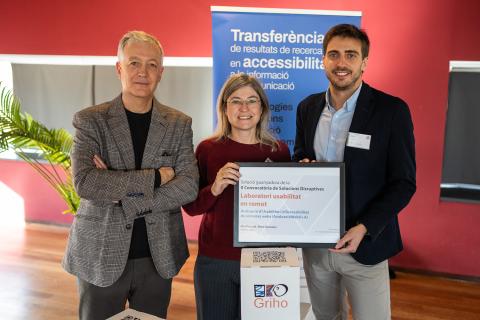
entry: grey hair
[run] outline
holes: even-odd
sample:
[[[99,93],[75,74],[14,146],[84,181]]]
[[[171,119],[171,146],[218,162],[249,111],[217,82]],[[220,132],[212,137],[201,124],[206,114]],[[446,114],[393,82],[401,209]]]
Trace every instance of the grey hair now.
[[[163,60],[164,52],[163,48],[161,44],[156,37],[143,31],[130,31],[123,35],[118,45],[117,56],[120,62],[123,58],[124,49],[129,42],[144,42],[149,43],[153,45],[159,49],[160,53],[160,63],[163,67]]]

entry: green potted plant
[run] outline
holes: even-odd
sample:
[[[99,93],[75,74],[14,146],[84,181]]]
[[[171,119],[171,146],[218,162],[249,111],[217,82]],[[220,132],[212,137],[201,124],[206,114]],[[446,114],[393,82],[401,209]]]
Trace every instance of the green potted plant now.
[[[80,199],[74,189],[72,181],[70,151],[73,144],[73,139],[70,133],[64,129],[49,129],[45,126],[32,118],[32,116],[21,111],[21,105],[19,99],[8,89],[0,83],[0,153],[9,149],[14,151],[18,157],[24,160],[52,186],[64,200],[68,207],[63,213],[76,214]],[[31,153],[33,149],[37,153]]]

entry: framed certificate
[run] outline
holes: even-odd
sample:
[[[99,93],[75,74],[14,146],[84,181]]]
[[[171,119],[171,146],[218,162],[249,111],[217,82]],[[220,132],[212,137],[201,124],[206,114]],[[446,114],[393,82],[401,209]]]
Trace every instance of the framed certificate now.
[[[344,164],[335,162],[321,163],[278,163],[270,162],[254,163],[240,162],[240,169],[241,178],[234,188],[234,247],[288,246],[299,247],[333,247],[345,232],[345,207]]]

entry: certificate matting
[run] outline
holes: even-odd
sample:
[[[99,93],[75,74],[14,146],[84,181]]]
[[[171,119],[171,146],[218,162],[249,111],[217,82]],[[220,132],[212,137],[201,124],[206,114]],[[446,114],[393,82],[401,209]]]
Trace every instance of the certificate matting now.
[[[344,164],[336,162],[322,163],[278,163],[268,162],[254,163],[240,162],[240,169],[241,178],[234,188],[234,247],[263,246],[325,247],[333,247],[343,234],[345,229],[345,207]]]

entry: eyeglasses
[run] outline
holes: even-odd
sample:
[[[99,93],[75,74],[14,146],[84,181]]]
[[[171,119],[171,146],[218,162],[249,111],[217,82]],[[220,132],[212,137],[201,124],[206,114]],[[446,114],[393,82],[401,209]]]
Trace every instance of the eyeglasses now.
[[[227,101],[227,103],[233,106],[238,107],[245,105],[248,107],[257,105],[260,103],[260,99],[252,97],[245,100],[234,98],[230,100]]]

